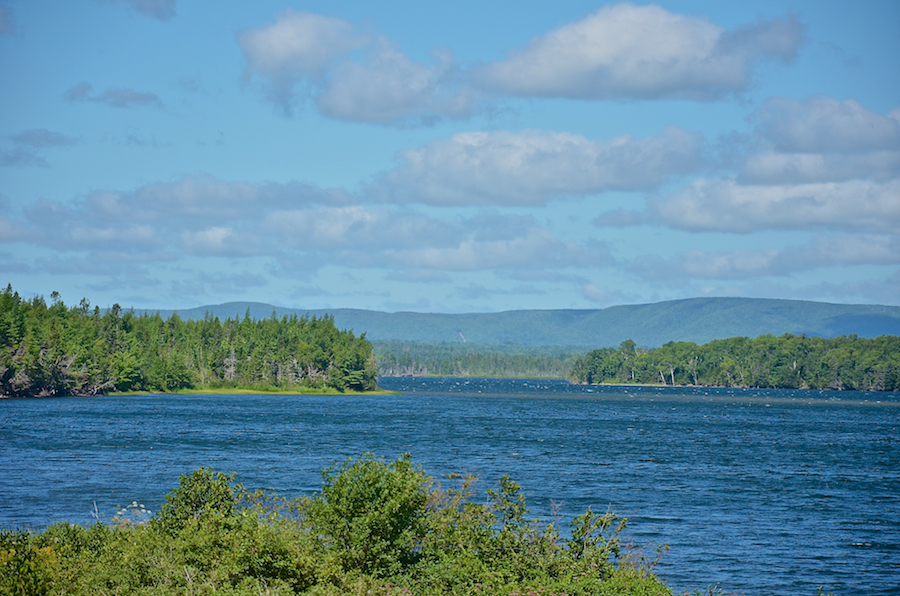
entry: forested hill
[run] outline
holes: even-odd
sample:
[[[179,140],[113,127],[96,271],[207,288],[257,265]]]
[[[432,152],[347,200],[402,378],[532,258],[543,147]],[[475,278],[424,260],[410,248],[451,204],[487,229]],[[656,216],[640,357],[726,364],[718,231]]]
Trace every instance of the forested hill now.
[[[179,315],[186,319],[202,319],[207,312],[221,318],[249,315],[255,319],[269,318],[275,310],[279,317],[292,314],[333,315],[336,326],[366,334],[367,339],[434,343],[519,344],[529,346],[555,346],[614,347],[629,339],[644,347],[658,347],[670,341],[688,341],[700,344],[723,338],[789,334],[828,337],[851,335],[874,338],[883,335],[900,335],[900,306],[850,305],[790,300],[739,298],[695,298],[649,304],[616,306],[598,310],[521,310],[496,313],[444,314],[403,312],[395,313],[351,309],[305,310],[282,308],[260,303],[237,302],[179,310]],[[160,311],[167,318],[172,311]]]
[[[0,292],[0,396],[26,397],[64,395],[94,395],[117,391],[169,391],[185,389],[228,389],[334,391],[375,389],[376,368],[371,343],[349,331],[338,330],[330,316],[288,316],[255,320],[246,317],[206,318],[190,321],[171,313],[165,319],[158,314],[138,314],[115,305],[104,312],[83,299],[78,306],[67,307],[54,292],[50,305],[40,296],[25,300],[9,287]]]

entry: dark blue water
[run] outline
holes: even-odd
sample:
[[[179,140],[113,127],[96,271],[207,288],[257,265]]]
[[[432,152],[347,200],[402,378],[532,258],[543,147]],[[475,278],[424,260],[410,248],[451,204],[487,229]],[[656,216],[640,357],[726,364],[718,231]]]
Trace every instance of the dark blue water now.
[[[390,458],[408,451],[433,476],[472,471],[480,476],[482,495],[503,473],[522,484],[534,517],[563,521],[585,510],[612,511],[629,518],[628,538],[638,546],[668,544],[669,549],[655,570],[675,590],[693,590],[712,585],[747,594],[815,594],[818,585],[840,595],[900,593],[900,394],[841,392],[589,387],[542,381],[384,378],[379,385],[403,392],[399,396],[144,396],[0,401],[0,527],[40,528],[59,520],[90,524],[95,506],[105,520],[134,499],[155,512],[182,473],[204,465],[232,473],[248,488],[272,488],[289,497],[321,488],[321,468],[368,451]]]

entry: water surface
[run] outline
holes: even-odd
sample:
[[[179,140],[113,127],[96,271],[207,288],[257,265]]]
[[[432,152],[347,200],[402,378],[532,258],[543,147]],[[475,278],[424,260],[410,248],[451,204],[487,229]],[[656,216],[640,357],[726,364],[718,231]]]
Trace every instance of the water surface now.
[[[403,393],[389,396],[165,395],[1,401],[0,409],[0,527],[40,528],[59,520],[90,524],[94,509],[107,519],[134,499],[155,512],[180,475],[202,465],[237,474],[237,480],[252,488],[271,488],[288,496],[311,493],[321,487],[321,469],[367,451],[390,458],[407,452],[433,476],[471,472],[480,476],[480,497],[503,473],[522,484],[534,518],[562,522],[587,509],[615,512],[629,519],[628,538],[638,545],[669,545],[656,572],[676,590],[693,590],[712,584],[744,594],[814,594],[818,585],[838,594],[898,594],[900,583],[900,393],[590,387],[552,381],[381,378],[379,385]]]

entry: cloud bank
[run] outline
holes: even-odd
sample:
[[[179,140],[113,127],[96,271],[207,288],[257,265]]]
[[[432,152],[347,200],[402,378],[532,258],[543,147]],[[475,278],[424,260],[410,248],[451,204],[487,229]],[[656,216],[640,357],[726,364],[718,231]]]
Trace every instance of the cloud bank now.
[[[259,185],[224,181],[209,177],[187,177],[175,182],[149,184],[130,192],[96,191],[65,204],[40,199],[26,209],[23,221],[7,220],[6,227],[23,230],[33,243],[72,257],[83,272],[92,273],[97,267],[84,268],[87,262],[115,255],[104,268],[179,261],[183,256],[234,258],[270,257],[287,269],[302,266],[310,271],[329,266],[409,270],[466,271],[566,268],[610,261],[605,246],[588,246],[558,239],[529,217],[496,214],[454,218],[434,217],[407,209],[353,203],[344,192],[295,183]]]
[[[817,96],[803,100],[771,98],[754,114],[755,130],[748,137],[740,139],[738,151],[745,156],[736,166],[736,174],[713,178],[697,178],[679,190],[662,197],[649,198],[643,211],[616,210],[601,214],[595,221],[600,226],[651,224],[696,232],[749,233],[760,230],[826,229],[861,232],[896,233],[900,228],[900,124],[897,109],[885,116],[868,110],[857,102]]]
[[[900,237],[889,235],[863,234],[851,234],[843,236],[819,236],[806,245],[751,251],[704,252],[699,250],[692,250],[667,258],[654,255],[644,255],[634,260],[629,269],[643,278],[654,281],[710,279],[748,279],[769,276],[785,276],[799,272],[826,267],[869,265],[900,265]]]

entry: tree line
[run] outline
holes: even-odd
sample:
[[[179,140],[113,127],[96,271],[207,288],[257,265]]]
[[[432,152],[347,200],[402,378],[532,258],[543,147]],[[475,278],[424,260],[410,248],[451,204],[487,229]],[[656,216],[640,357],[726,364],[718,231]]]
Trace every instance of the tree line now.
[[[571,380],[582,383],[632,383],[705,386],[890,391],[900,391],[900,336],[882,336],[872,339],[858,337],[854,335],[829,338],[800,336],[785,334],[779,337],[763,335],[753,339],[741,337],[713,341],[699,346],[691,342],[669,342],[656,349],[639,349],[631,339],[624,342],[617,348],[603,348],[595,350],[576,360],[571,373]]]
[[[549,346],[535,348],[514,344],[437,344],[396,341],[373,341],[379,375],[388,376],[438,376],[512,378],[542,378],[563,379],[567,378],[578,355],[573,348],[564,348]]]
[[[363,334],[357,338],[352,331],[337,330],[332,317],[289,317],[254,320],[249,317],[221,319],[208,315],[200,321],[183,320],[175,313],[165,320],[158,314],[126,312],[117,304],[103,312],[84,298],[78,306],[67,307],[54,291],[49,305],[41,295],[25,300],[9,286],[0,293],[0,396],[96,395],[116,391],[171,391],[196,388],[302,388],[344,390],[375,390],[377,371],[372,347]]]

